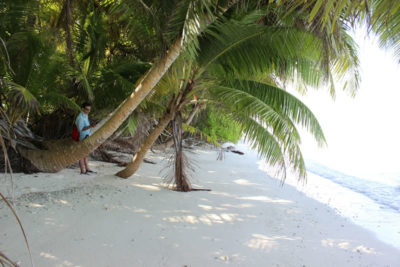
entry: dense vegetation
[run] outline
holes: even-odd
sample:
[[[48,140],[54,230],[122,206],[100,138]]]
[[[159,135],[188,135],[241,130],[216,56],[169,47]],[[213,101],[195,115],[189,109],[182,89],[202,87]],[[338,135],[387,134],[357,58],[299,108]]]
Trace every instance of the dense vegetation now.
[[[358,1],[338,0],[235,1],[147,0],[2,0],[0,5],[0,100],[3,120],[2,132],[10,147],[17,143],[16,151],[41,171],[58,171],[83,155],[91,152],[113,134],[132,134],[144,122],[154,122],[150,132],[139,149],[132,163],[136,166],[118,176],[129,177],[138,168],[146,152],[166,129],[174,133],[173,140],[182,128],[213,143],[230,140],[235,142],[241,137],[249,141],[270,164],[279,168],[285,178],[286,168],[293,168],[300,178],[305,178],[305,166],[299,146],[301,139],[297,130],[299,126],[306,128],[322,146],[325,142],[322,130],[311,111],[297,99],[285,91],[285,85],[291,84],[303,91],[328,85],[331,95],[335,93],[335,81],[340,80],[351,94],[355,94],[359,82],[357,48],[347,31],[352,27],[364,23],[380,37],[383,46],[394,46],[399,52],[397,23],[400,5],[395,1],[362,0]],[[99,120],[114,114],[93,136],[81,144],[58,144],[55,149],[38,143],[34,150],[12,137],[12,127],[23,122],[37,135],[49,139],[59,139],[70,135],[73,120],[80,109],[78,104],[89,100],[93,105],[93,117]],[[179,146],[174,146],[178,156]]]

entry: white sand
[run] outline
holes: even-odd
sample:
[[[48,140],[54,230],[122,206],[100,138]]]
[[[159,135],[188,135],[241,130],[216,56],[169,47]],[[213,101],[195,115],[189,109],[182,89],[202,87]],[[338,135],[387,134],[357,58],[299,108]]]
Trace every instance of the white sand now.
[[[213,191],[183,193],[171,191],[163,187],[161,170],[165,167],[165,159],[161,155],[148,155],[157,165],[143,164],[138,173],[128,180],[118,178],[112,175],[121,167],[101,162],[91,162],[91,167],[100,173],[95,176],[80,176],[79,170],[68,169],[56,174],[14,175],[16,207],[29,239],[35,266],[256,266],[400,266],[400,251],[380,241],[370,232],[353,224],[327,206],[307,197],[290,185],[280,186],[279,182],[266,176],[258,167],[255,155],[247,153],[243,156],[227,152],[224,162],[216,161],[216,152],[201,150],[189,155],[196,167],[192,182],[198,187],[209,188]],[[10,212],[2,202],[0,206],[0,250],[14,260],[20,261],[22,266],[29,266],[28,253],[21,234]]]

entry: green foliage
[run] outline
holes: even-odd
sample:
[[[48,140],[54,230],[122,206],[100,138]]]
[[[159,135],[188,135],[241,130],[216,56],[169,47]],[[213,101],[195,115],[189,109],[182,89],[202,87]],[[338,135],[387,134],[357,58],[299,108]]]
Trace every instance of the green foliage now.
[[[137,83],[177,39],[182,41],[182,52],[178,59],[139,107],[147,117],[158,117],[165,109],[166,104],[179,95],[186,85],[193,82],[194,86],[185,96],[189,102],[195,92],[208,106],[201,113],[194,129],[187,125],[187,130],[196,135],[196,127],[205,139],[236,142],[243,134],[270,163],[280,166],[284,170],[291,164],[302,178],[306,173],[299,145],[301,140],[296,127],[300,126],[310,131],[320,145],[326,142],[316,118],[306,106],[284,90],[284,83],[292,82],[305,92],[309,86],[318,87],[327,84],[335,95],[335,80],[341,79],[350,93],[354,94],[359,85],[357,47],[347,32],[355,23],[366,22],[371,31],[377,33],[383,46],[394,47],[398,56],[400,52],[400,4],[394,0],[351,1],[347,0],[282,0],[278,1],[178,0],[139,0],[70,1],[52,0],[2,0],[0,4],[0,103],[13,122],[29,114],[29,118],[36,112],[38,117],[62,108],[79,110],[78,104],[89,100],[97,113],[103,116],[111,111],[131,94]],[[137,122],[134,115],[123,126],[130,133],[136,128]]]
[[[219,148],[220,144],[216,138],[217,138],[216,136],[214,137],[211,136],[202,131],[198,128],[183,123],[182,126],[183,130],[186,132],[190,133],[190,135],[200,137],[200,139],[205,140],[206,142],[215,146]]]
[[[241,137],[241,129],[237,122],[232,119],[232,117],[227,114],[222,113],[212,107],[208,107],[199,114],[198,122],[195,125],[200,131],[209,136],[213,139],[221,142],[225,142],[229,141],[235,143],[237,143]]]
[[[136,81],[150,68],[150,64],[141,62],[137,62],[127,59],[120,59],[122,60],[115,59],[114,63],[104,67],[93,80],[95,99],[94,105],[97,109],[112,110],[118,106],[132,91],[135,86]]]

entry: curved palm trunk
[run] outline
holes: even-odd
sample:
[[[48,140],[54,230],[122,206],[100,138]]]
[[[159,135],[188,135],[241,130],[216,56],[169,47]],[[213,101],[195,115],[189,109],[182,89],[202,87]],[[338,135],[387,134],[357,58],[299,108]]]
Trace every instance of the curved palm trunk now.
[[[134,174],[138,169],[142,162],[147,152],[151,147],[171,120],[174,118],[175,112],[166,112],[157,125],[150,134],[145,140],[137,152],[134,156],[131,162],[127,165],[125,169],[115,174],[117,176],[124,178],[128,178]]]
[[[20,150],[22,156],[30,160],[33,165],[42,171],[49,172],[57,172],[69,165],[88,155],[100,145],[118,129],[118,128],[154,87],[179,55],[182,44],[182,38],[179,38],[171,47],[167,54],[154,66],[138,85],[133,92],[116,110],[107,122],[91,136],[80,142],[65,146],[60,146],[56,149],[50,151],[48,150]]]

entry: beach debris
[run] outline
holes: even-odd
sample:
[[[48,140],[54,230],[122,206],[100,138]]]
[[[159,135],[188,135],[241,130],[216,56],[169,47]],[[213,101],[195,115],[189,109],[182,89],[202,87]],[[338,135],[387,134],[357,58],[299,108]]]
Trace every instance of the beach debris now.
[[[244,152],[237,150],[236,150],[234,146],[229,146],[225,149],[227,149],[227,151],[229,151],[233,153],[239,154],[240,155],[244,155]]]

